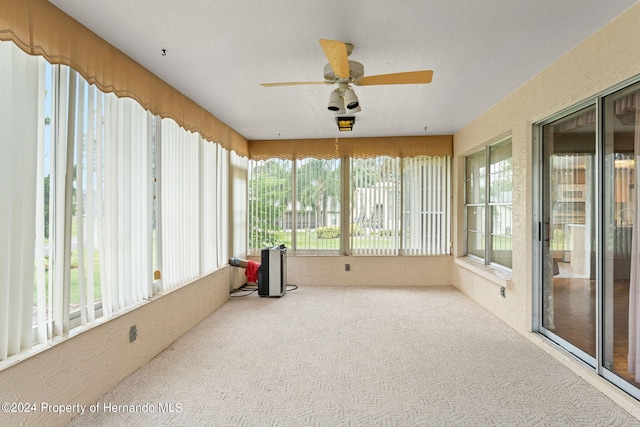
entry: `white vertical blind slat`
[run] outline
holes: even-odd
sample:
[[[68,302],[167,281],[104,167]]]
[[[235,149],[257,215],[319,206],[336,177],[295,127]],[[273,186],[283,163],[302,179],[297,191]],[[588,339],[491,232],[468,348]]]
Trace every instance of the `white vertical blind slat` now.
[[[95,285],[94,275],[95,271],[94,267],[95,245],[95,193],[94,188],[95,178],[95,155],[94,155],[96,135],[95,136],[96,110],[95,105],[96,91],[95,87],[91,86],[88,88],[87,107],[87,122],[86,145],[87,166],[86,198],[86,251],[88,261],[86,265],[86,318],[87,322],[95,322],[95,293],[94,289]]]
[[[0,148],[3,154],[0,158],[0,181],[7,184],[0,187],[0,196],[3,206],[11,206],[12,198],[12,155],[13,147],[12,140],[13,128],[18,122],[18,118],[14,118],[12,105],[14,96],[12,50],[13,46],[5,43],[0,43],[0,61],[11,66],[0,67],[0,92],[4,94],[10,94],[10,96],[4,96],[0,98],[0,127],[4,130],[0,135]],[[0,209],[0,360],[7,358],[9,354],[9,331],[13,323],[9,315],[9,296],[11,292],[10,270],[11,262],[10,256],[11,252],[11,222],[12,218],[10,209]]]
[[[198,277],[200,270],[200,224],[199,220],[200,210],[200,177],[198,165],[200,135],[187,132],[171,120],[162,119],[162,203],[161,207],[163,219],[162,229],[163,235],[162,243],[163,257],[163,289],[170,289]]]
[[[36,220],[35,212],[37,179],[38,125],[38,65],[37,58],[27,58],[11,45],[1,47],[0,60],[10,65],[0,70],[0,87],[4,95],[0,101],[0,124],[3,131],[0,137],[0,144],[3,154],[0,164],[0,178],[4,184],[0,192],[0,199],[4,208],[0,214],[0,287],[0,360],[31,346],[31,331],[33,298],[35,226]]]
[[[47,339],[46,288],[45,247],[45,199],[44,195],[45,189],[44,181],[45,177],[44,173],[45,163],[45,134],[44,130],[46,101],[45,97],[46,77],[46,67],[44,59],[40,59],[39,62],[38,89],[39,87],[38,100],[38,116],[37,123],[41,123],[37,128],[38,132],[37,141],[37,176],[36,205],[35,209],[36,217],[36,247],[35,251],[36,267],[36,313],[35,326],[37,329],[37,335],[36,342],[40,344],[46,343]],[[3,79],[0,76],[0,83]]]
[[[146,147],[141,147],[143,159],[145,159],[146,169],[144,180],[145,184],[145,197],[146,215],[143,223],[146,231],[145,260],[146,261],[145,270],[146,277],[144,287],[144,298],[151,298],[153,294],[153,258],[154,254],[153,237],[154,188],[153,174],[154,156],[153,146],[154,142],[154,136],[153,134],[155,119],[154,115],[146,111]]]
[[[68,303],[69,263],[68,254],[71,246],[66,243],[68,232],[70,241],[70,230],[67,232],[67,187],[66,179],[69,156],[68,137],[69,110],[74,108],[68,104],[74,102],[72,83],[72,74],[67,67],[60,66],[58,78],[59,94],[69,94],[68,98],[59,95],[58,100],[56,120],[58,124],[55,143],[55,151],[56,163],[52,178],[55,193],[51,196],[54,207],[54,230],[52,242],[52,252],[54,256],[52,264],[53,278],[53,336],[64,336],[68,331]]]
[[[95,227],[97,239],[96,246],[97,246],[99,263],[100,292],[103,311],[103,315],[107,316],[110,311],[107,307],[105,290],[107,282],[106,243],[105,224],[104,217],[105,213],[104,206],[104,199],[105,195],[103,190],[105,179],[104,171],[105,157],[104,142],[105,144],[106,131],[103,125],[102,116],[106,122],[108,111],[108,100],[102,93],[96,92],[97,96],[96,107],[96,116],[95,121],[96,125],[95,158],[95,175],[96,179],[95,192],[95,204],[96,222]]]
[[[17,141],[24,141],[22,159],[22,163],[18,164],[21,170],[21,191],[23,195],[22,205],[19,214],[22,224],[19,228],[22,258],[19,264],[21,270],[19,274],[21,290],[19,310],[20,314],[19,350],[30,348],[34,339],[32,330],[33,318],[34,283],[34,268],[35,220],[37,177],[37,163],[36,158],[38,151],[38,130],[42,125],[37,122],[40,116],[38,108],[40,88],[37,83],[39,79],[39,57],[24,57],[21,52],[19,56],[25,59],[24,113],[25,119],[22,137]]]
[[[130,158],[130,114],[127,103],[123,105],[119,98],[116,102],[117,114],[117,138],[116,142],[118,149],[117,156],[116,177],[125,182],[129,184],[126,189],[120,186],[117,178],[114,187],[115,196],[118,200],[116,215],[118,241],[114,245],[112,249],[117,260],[117,268],[115,272],[116,281],[112,283],[117,290],[116,311],[127,306],[128,294],[128,286],[124,286],[132,279],[126,274],[130,271],[131,249],[131,231],[128,213],[130,209],[131,176],[130,171],[131,167]]]
[[[85,100],[84,95],[85,85],[83,80],[79,79],[77,82],[76,121],[75,140],[75,164],[76,172],[75,176],[76,202],[75,211],[76,235],[75,244],[77,253],[78,283],[78,288],[80,300],[80,311],[82,324],[87,324],[86,305],[87,301],[86,294],[85,269],[84,212],[84,139]]]

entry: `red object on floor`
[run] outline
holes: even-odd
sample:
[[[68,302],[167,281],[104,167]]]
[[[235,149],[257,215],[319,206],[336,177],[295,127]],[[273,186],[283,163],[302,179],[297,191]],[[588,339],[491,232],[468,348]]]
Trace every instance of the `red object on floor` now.
[[[258,282],[258,269],[260,265],[261,264],[251,260],[247,260],[247,267],[245,271],[246,279],[247,277],[247,282],[256,283]]]

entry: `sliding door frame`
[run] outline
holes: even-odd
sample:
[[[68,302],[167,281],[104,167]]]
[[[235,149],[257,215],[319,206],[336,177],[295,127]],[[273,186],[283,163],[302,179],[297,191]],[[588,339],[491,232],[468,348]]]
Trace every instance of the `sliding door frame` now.
[[[534,172],[533,193],[533,223],[534,227],[533,252],[534,256],[533,275],[533,319],[532,330],[544,336],[585,364],[597,372],[600,358],[600,340],[601,332],[599,327],[601,315],[601,293],[599,284],[601,280],[602,265],[600,261],[601,223],[601,200],[600,181],[602,176],[601,171],[601,139],[599,122],[601,113],[599,97],[593,97],[551,116],[544,120],[535,124],[533,130],[534,141],[533,148]],[[596,117],[596,134],[594,162],[594,181],[593,202],[595,206],[593,225],[596,229],[596,264],[595,268],[596,286],[596,303],[595,331],[596,349],[594,357],[543,326],[543,292],[544,242],[550,239],[549,224],[545,223],[544,213],[545,179],[544,173],[545,169],[544,136],[543,127],[558,120],[589,107],[595,107]]]
[[[561,350],[592,369],[596,373],[637,399],[640,399],[640,389],[625,380],[604,366],[604,336],[604,294],[605,266],[604,233],[605,227],[604,218],[605,202],[603,193],[606,189],[604,185],[605,159],[605,139],[603,121],[604,97],[620,90],[640,82],[640,75],[618,84],[584,101],[533,124],[532,133],[532,222],[531,226],[532,236],[532,324],[532,331],[543,335]],[[596,342],[596,355],[595,360],[573,345],[542,326],[543,314],[542,310],[543,294],[543,242],[550,237],[546,231],[543,207],[544,173],[544,155],[543,126],[590,106],[596,106],[596,138],[594,162],[595,183],[594,188],[595,217],[594,222],[596,243],[595,256],[596,270],[595,274],[596,286],[596,316],[595,320]]]

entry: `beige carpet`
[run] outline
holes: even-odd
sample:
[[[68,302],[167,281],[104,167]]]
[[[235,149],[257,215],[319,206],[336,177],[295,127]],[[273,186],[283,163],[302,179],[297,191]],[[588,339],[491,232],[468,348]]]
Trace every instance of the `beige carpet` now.
[[[256,295],[232,299],[151,362],[119,384],[102,398],[98,405],[140,405],[129,412],[100,411],[75,418],[70,425],[113,426],[127,425],[236,426],[483,426],[631,426],[640,422],[538,347],[521,336],[453,288],[401,288],[302,287],[278,299],[261,298]]]

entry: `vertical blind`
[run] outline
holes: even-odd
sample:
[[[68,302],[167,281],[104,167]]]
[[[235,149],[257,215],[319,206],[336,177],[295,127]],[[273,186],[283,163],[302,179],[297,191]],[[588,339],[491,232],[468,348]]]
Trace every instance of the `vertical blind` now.
[[[292,217],[290,213],[293,205],[292,178],[292,160],[268,159],[270,160],[249,161],[247,198],[248,220],[248,243],[249,251],[255,253],[263,247],[285,244],[291,248],[291,243],[286,234],[292,230],[293,226]]]
[[[3,184],[0,188],[0,236],[0,360],[31,346],[32,337],[33,295],[35,225],[38,154],[38,122],[41,118],[38,107],[43,91],[39,85],[40,59],[25,56],[11,44],[0,43],[0,130],[0,180]]]
[[[218,234],[218,213],[216,208],[218,205],[217,195],[218,181],[217,171],[218,145],[214,144],[200,142],[200,163],[202,183],[200,189],[201,213],[200,211],[201,224],[200,273],[203,274],[209,273],[218,267],[218,246],[216,238]]]
[[[104,183],[100,177],[98,185],[104,187],[103,203],[96,215],[104,220],[101,251],[104,255],[105,263],[102,269],[106,274],[102,287],[103,308],[107,317],[150,297],[152,293],[152,211],[153,207],[152,168],[153,124],[155,118],[134,101],[128,98],[118,98],[112,94],[108,94],[104,96],[105,108],[104,121],[106,125],[104,139],[101,144],[103,161]],[[81,225],[83,215],[76,215],[80,219],[77,229],[87,228]],[[79,245],[78,252],[82,252]]]
[[[199,213],[198,209],[199,185],[198,166],[199,134],[184,132],[175,121],[169,119],[162,122],[162,140],[160,145],[162,152],[161,160],[162,196],[162,224],[163,228],[162,249],[163,264],[162,269],[163,290],[171,289],[198,277],[200,268],[199,245]]]
[[[321,160],[312,158],[293,161],[274,159],[249,161],[249,192],[248,196],[249,216],[249,247],[251,253],[258,253],[261,247],[285,244],[295,253],[323,255],[342,252],[357,255],[437,255],[449,253],[450,241],[451,192],[450,187],[450,157],[417,156],[403,159],[384,156],[365,159],[346,158],[348,185],[342,186],[341,159]],[[341,219],[345,217],[352,223],[347,227],[341,225]],[[346,216],[341,215],[345,206],[348,210]],[[346,239],[341,238],[343,233],[349,233]]]
[[[351,189],[352,193],[351,206],[352,221],[350,233],[351,241],[351,250],[354,255],[394,255],[399,253],[401,224],[400,203],[401,198],[400,159],[383,156],[370,159],[351,159]]]
[[[219,145],[205,141],[199,134],[187,132],[170,119],[162,119],[160,148],[161,152],[161,162],[160,173],[162,184],[161,188],[162,234],[161,250],[162,254],[162,289],[168,290],[193,280],[227,263],[229,250],[229,174],[230,152]]]
[[[309,158],[295,160],[295,180],[295,197],[290,213],[294,241],[293,245],[294,251],[306,254],[325,254],[330,253],[337,254],[340,249],[340,234],[347,231],[341,228],[340,220],[341,214],[341,159],[322,159]]]
[[[223,266],[228,262],[229,256],[229,241],[230,225],[235,219],[229,217],[229,203],[230,197],[229,174],[230,152],[220,145],[216,144],[216,152],[217,150],[216,161],[217,185],[213,189],[208,183],[205,191],[215,191],[216,195],[217,222],[216,227],[217,261],[217,266]]]
[[[71,328],[114,316],[152,297],[155,292],[176,287],[226,264],[229,250],[229,151],[179,127],[174,121],[153,116],[134,100],[104,93],[84,80],[75,70],[63,65],[51,65],[41,58],[27,55],[10,42],[0,42],[0,177],[4,184],[0,190],[0,232],[0,361],[29,349],[36,343],[47,344],[57,337],[67,336]],[[156,268],[164,280],[153,278]]]
[[[447,156],[420,156],[411,158],[405,158],[402,162],[404,187],[403,194],[403,253],[407,255],[434,255],[449,254],[451,241],[451,199],[450,166],[451,158]]]
[[[55,100],[48,119],[52,129],[45,133],[44,150],[51,160],[47,170],[48,211],[43,214],[49,218],[48,224],[38,223],[38,229],[48,226],[46,246],[48,255],[37,258],[36,269],[40,262],[46,262],[47,279],[37,276],[38,306],[43,307],[43,288],[50,289],[46,299],[51,318],[48,323],[48,338],[67,334],[70,326],[94,322],[97,307],[106,318],[150,297],[152,293],[152,241],[151,237],[152,195],[152,127],[154,118],[132,100],[103,94],[66,66],[53,66],[48,74]]]
[[[229,191],[229,174],[230,152],[221,146],[199,139],[201,173],[199,178],[200,196],[200,275],[206,274],[226,264],[229,257],[229,225],[230,221],[228,210],[230,196]],[[238,215],[246,216],[246,211],[241,211]]]

